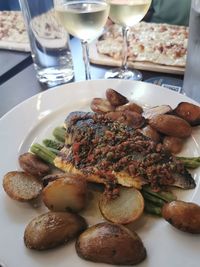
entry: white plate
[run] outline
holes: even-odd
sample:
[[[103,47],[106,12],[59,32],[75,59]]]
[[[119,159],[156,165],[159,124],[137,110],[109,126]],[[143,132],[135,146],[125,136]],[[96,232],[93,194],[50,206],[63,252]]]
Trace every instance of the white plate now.
[[[79,110],[88,110],[90,101],[94,97],[105,97],[105,90],[110,87],[115,89],[125,95],[131,100],[137,101],[140,104],[153,106],[163,104],[170,104],[173,108],[181,101],[195,102],[184,96],[164,88],[146,83],[130,81],[114,80],[101,80],[97,81],[92,81],[67,84],[47,91],[31,98],[19,105],[4,116],[0,121],[0,176],[3,180],[3,175],[9,171],[19,169],[17,157],[22,153],[27,151],[32,143],[37,141],[41,141],[44,137],[49,136],[53,128],[63,122],[66,116],[70,111]],[[5,193],[1,185],[0,190],[0,265],[10,267],[38,267],[95,266],[99,265],[91,262],[84,261],[78,257],[75,251],[73,242],[59,248],[43,252],[39,252],[27,249],[24,245],[23,240],[23,235],[25,227],[31,219],[44,211],[44,207],[35,209],[26,203],[20,203],[10,199]],[[148,255],[146,260],[139,266],[144,267],[153,267],[158,266],[167,267],[172,266],[179,267],[199,267],[200,260],[199,245],[199,236],[185,233],[177,230],[161,219],[153,218],[150,216],[143,216],[143,218],[133,227],[141,237],[147,250]],[[196,127],[190,139],[186,143],[182,155],[195,156],[200,156],[200,129]],[[197,183],[197,187],[192,190],[183,191],[180,195],[183,200],[196,202],[200,205],[200,168],[194,171],[194,177]],[[94,223],[102,219],[88,214],[87,219],[90,223]],[[100,264],[100,266],[108,266],[105,264]]]

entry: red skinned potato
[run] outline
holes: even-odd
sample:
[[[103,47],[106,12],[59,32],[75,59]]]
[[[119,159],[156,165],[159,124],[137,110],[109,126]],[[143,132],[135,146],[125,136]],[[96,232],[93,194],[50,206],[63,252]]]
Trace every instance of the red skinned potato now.
[[[142,115],[136,112],[130,111],[128,110],[124,110],[126,111],[116,111],[110,112],[105,115],[105,117],[110,119],[114,121],[116,120],[127,125],[131,126],[136,129],[140,128],[144,125],[145,121],[145,120],[142,116]]]
[[[112,264],[117,265],[131,265],[138,264],[146,258],[146,250],[139,236],[134,232],[133,232],[121,225],[104,222],[105,223],[100,223],[89,228],[81,234],[77,240],[76,245],[76,250],[78,255],[83,259],[95,262]]]
[[[155,142],[158,143],[160,142],[160,136],[158,132],[149,125],[147,125],[147,126],[141,129],[141,131],[143,134],[144,135],[148,137]]]
[[[129,102],[127,98],[113,89],[110,88],[106,90],[106,97],[108,101],[109,101],[111,105],[116,107],[119,106],[123,105]]]
[[[46,175],[50,172],[50,167],[43,161],[38,157],[35,155],[31,153],[27,152],[19,156],[19,164],[22,169],[26,172],[39,177],[42,177]]]
[[[173,115],[163,114],[164,115],[159,115],[155,116],[149,120],[149,125],[153,128],[157,130],[157,131],[166,135],[171,136],[182,138],[186,138],[190,136],[192,131],[192,129],[189,123],[183,119],[179,117]]]
[[[174,154],[175,154],[179,153],[182,149],[184,144],[184,140],[180,138],[171,136],[166,136],[165,138],[164,136],[163,143],[164,147],[169,151]]]
[[[191,103],[185,102],[180,102],[176,108],[175,107],[174,113],[178,116],[184,119],[193,126],[198,125],[200,124],[200,107]]]
[[[163,218],[176,228],[182,231],[191,233],[196,234],[200,234],[200,206],[194,203],[181,201],[172,201],[172,202],[164,204],[163,208],[162,209],[162,214]]]
[[[142,114],[143,110],[141,106],[137,105],[136,103],[130,102],[128,103],[127,104],[116,107],[116,111],[123,111],[127,110],[136,112],[140,114]]]
[[[99,98],[93,98],[90,105],[91,110],[94,112],[102,114],[109,112],[114,111],[114,107],[111,104],[107,99]]]
[[[87,228],[87,224],[84,218],[77,214],[72,213],[68,212],[48,212],[38,216],[31,221],[26,227],[24,234],[24,242],[26,246],[31,249],[40,250],[44,250],[53,248],[63,244],[76,237],[83,231]]]

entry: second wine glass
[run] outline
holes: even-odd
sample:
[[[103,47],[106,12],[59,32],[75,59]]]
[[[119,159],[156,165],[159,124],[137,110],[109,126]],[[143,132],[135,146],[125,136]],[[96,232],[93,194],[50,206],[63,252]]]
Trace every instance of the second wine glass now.
[[[128,54],[128,33],[131,26],[133,26],[142,20],[149,8],[152,0],[109,0],[110,8],[110,12],[109,16],[112,21],[122,27],[123,44],[122,51],[122,64],[121,68],[115,68],[110,70],[105,73],[105,78],[119,78],[123,79],[142,80],[142,75],[140,71],[134,69],[132,70],[128,69],[128,64],[127,60]]]
[[[92,41],[100,35],[107,20],[109,12],[109,6],[106,0],[54,0],[56,14],[59,20],[69,33],[75,37],[81,40],[82,47],[83,53],[83,57],[85,68],[85,76],[86,80],[91,79],[89,59],[89,54],[88,43]]]

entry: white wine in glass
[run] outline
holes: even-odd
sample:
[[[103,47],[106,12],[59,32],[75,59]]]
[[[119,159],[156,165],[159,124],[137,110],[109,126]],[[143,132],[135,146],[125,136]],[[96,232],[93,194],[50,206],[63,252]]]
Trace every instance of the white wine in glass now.
[[[121,68],[115,68],[110,70],[106,72],[105,78],[117,78],[126,79],[141,80],[142,78],[142,73],[137,70],[129,70],[127,64],[128,39],[128,32],[130,27],[133,26],[142,20],[149,8],[151,3],[151,0],[109,0],[110,8],[110,12],[109,16],[112,21],[117,24],[121,26],[122,26],[123,44],[122,54],[123,58],[122,64]]]
[[[74,0],[76,1],[70,0],[54,0],[55,6],[56,14],[58,18],[61,23],[69,33],[75,37],[79,38],[81,41],[83,52],[83,56],[85,67],[85,75],[86,79],[91,79],[90,69],[89,64],[89,56],[88,43],[92,41],[100,35],[107,20],[109,12],[109,5],[106,0]]]

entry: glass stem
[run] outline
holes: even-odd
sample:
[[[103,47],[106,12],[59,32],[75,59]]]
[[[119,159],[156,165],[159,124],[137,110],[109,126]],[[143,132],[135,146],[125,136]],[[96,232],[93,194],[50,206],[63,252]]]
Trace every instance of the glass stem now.
[[[81,42],[83,55],[83,59],[85,68],[85,78],[86,80],[90,80],[91,78],[90,70],[89,55],[89,50],[87,41],[83,41],[83,39]]]
[[[122,67],[121,67],[123,71],[126,71],[128,68],[127,62],[128,50],[128,34],[129,28],[127,27],[122,27],[123,44],[123,53],[122,57],[123,55]]]

